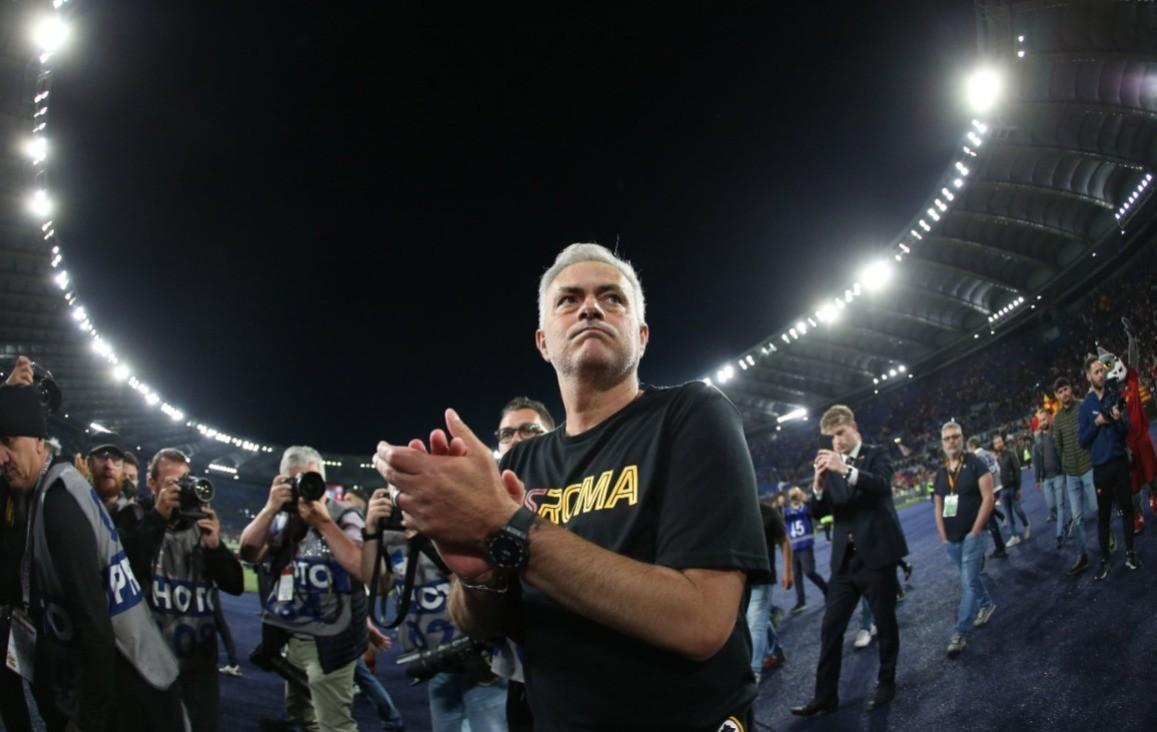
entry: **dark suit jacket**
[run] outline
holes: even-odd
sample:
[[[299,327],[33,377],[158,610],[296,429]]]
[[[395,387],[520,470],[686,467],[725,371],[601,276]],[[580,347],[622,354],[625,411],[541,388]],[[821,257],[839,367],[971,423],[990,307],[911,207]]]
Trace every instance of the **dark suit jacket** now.
[[[813,512],[816,516],[833,515],[831,570],[833,574],[842,566],[850,533],[855,543],[857,553],[868,568],[876,569],[894,565],[909,552],[896,512],[892,496],[891,479],[893,472],[887,447],[862,444],[858,458],[852,464],[858,471],[856,486],[852,486],[841,476],[828,474],[824,480],[822,498],[813,501]]]

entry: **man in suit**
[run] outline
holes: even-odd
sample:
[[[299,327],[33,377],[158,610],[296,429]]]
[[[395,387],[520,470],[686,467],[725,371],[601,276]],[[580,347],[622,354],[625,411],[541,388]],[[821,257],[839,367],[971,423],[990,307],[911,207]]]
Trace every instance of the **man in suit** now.
[[[817,515],[831,514],[834,519],[829,587],[821,630],[821,650],[818,664],[815,696],[808,704],[791,709],[794,714],[807,717],[835,710],[838,705],[838,689],[844,632],[862,596],[866,596],[878,628],[880,662],[877,691],[867,705],[868,711],[887,704],[895,695],[895,667],[900,642],[895,614],[897,589],[895,566],[909,552],[893,503],[891,485],[892,469],[887,447],[864,445],[852,411],[845,405],[835,405],[826,411],[820,420],[821,434],[832,437],[832,449],[820,449],[814,461],[814,505]]]

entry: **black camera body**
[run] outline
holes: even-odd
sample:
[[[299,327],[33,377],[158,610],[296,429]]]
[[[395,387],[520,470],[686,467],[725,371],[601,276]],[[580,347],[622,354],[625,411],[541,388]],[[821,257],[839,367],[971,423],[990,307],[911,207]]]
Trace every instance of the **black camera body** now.
[[[179,507],[176,515],[180,518],[196,521],[207,517],[204,508],[212,501],[215,490],[213,485],[209,480],[186,474],[176,481],[179,491]]]
[[[325,479],[317,472],[309,471],[300,473],[288,481],[293,493],[292,500],[283,505],[282,510],[287,512],[296,511],[298,500],[316,501],[322,499],[326,493]]]

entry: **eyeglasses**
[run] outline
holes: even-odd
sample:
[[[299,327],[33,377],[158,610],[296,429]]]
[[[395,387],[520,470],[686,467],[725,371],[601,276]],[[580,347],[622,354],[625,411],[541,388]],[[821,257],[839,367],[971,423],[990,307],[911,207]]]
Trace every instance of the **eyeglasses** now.
[[[495,431],[495,435],[501,444],[505,444],[511,442],[516,434],[525,439],[527,439],[545,433],[546,430],[540,424],[532,422],[528,422],[514,427],[505,427]]]

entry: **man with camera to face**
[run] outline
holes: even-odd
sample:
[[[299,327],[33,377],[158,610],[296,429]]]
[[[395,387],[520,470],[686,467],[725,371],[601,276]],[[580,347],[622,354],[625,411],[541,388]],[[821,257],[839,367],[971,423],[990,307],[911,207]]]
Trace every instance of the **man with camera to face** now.
[[[25,677],[35,668],[34,694],[50,732],[67,729],[185,730],[185,722],[176,686],[178,664],[149,613],[141,587],[129,565],[116,529],[92,488],[68,460],[53,459],[46,444],[47,428],[39,393],[32,386],[4,386],[0,388],[0,465],[10,489],[32,495],[28,519],[29,549],[20,571],[20,601],[13,617],[13,628],[25,641],[15,645]]]
[[[164,448],[156,453],[147,466],[148,494],[121,509],[115,517],[125,539],[126,549],[154,617],[181,666],[178,687],[194,732],[213,732],[219,727],[219,677],[217,669],[218,647],[215,618],[216,588],[237,596],[244,591],[243,571],[237,558],[220,540],[220,522],[208,502],[212,497],[212,484],[191,477],[189,457],[176,448]]]
[[[363,518],[352,506],[329,499],[326,494],[324,460],[312,447],[294,446],[285,450],[265,506],[243,531],[240,540],[240,558],[253,563],[268,559],[273,585],[268,596],[262,599],[263,643],[257,655],[264,658],[278,653],[281,645],[288,645],[286,661],[304,671],[308,681],[308,693],[296,684],[287,682],[285,695],[286,711],[290,721],[311,732],[321,729],[357,732],[352,712],[355,665],[368,644],[366,624],[367,602],[361,575]]]
[[[1123,530],[1126,553],[1125,566],[1132,571],[1141,567],[1141,561],[1134,551],[1133,540],[1134,521],[1129,458],[1126,447],[1130,427],[1129,416],[1119,393],[1106,383],[1106,368],[1098,356],[1090,355],[1085,362],[1086,376],[1090,384],[1090,389],[1080,407],[1078,418],[1078,439],[1081,447],[1089,451],[1093,470],[1093,480],[1097,495],[1098,517],[1098,535],[1102,562],[1093,578],[1100,581],[1108,576],[1111,564],[1110,526],[1114,502],[1122,512]]]
[[[862,595],[867,597],[878,631],[880,662],[877,690],[866,706],[870,710],[888,704],[895,696],[895,671],[900,639],[895,614],[898,587],[895,567],[909,551],[893,503],[891,481],[893,471],[887,447],[864,445],[851,408],[837,404],[826,411],[820,421],[821,433],[832,441],[818,452],[814,462],[814,514],[834,516],[830,575],[821,632],[821,648],[816,677],[815,695],[808,704],[791,709],[794,714],[805,717],[830,712],[838,707],[838,684],[841,666],[843,635]]]

